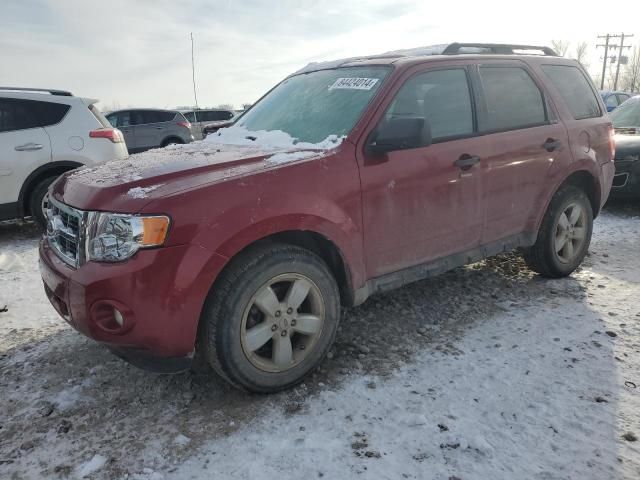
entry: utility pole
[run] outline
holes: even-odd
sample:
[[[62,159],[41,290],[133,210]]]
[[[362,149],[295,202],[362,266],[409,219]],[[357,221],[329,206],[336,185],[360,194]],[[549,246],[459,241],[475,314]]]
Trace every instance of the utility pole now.
[[[606,70],[606,65],[608,56],[609,42],[610,36],[611,35],[607,34],[604,36],[598,36],[598,38],[605,38],[606,40],[604,45],[599,44],[595,46],[598,48],[601,47],[605,48],[604,54],[603,65],[600,89],[603,90],[604,88],[604,81]]]
[[[198,104],[196,88],[195,76],[194,53],[194,46],[193,35],[194,34],[190,33],[191,43],[191,48],[192,70],[192,74],[193,88],[196,112],[197,112],[198,108]],[[198,113],[194,113],[196,120],[197,122],[197,114]]]
[[[614,85],[614,90],[617,90],[618,79],[619,75],[620,66],[622,58],[623,49],[626,48],[630,48],[630,46],[624,46],[624,43],[625,35],[623,32],[621,35],[620,46],[620,50],[618,55],[618,59],[615,78]],[[627,35],[627,37],[631,37],[634,35]]]
[[[617,61],[616,73],[614,81],[614,90],[616,90],[618,81],[622,52],[624,48],[632,48],[629,46],[625,46],[624,43],[625,38],[633,37],[633,35],[621,33],[620,35],[614,34],[599,35],[598,38],[604,38],[606,43],[596,45],[597,48],[601,47],[605,48],[603,60],[603,64],[600,90],[604,89],[604,83],[606,71],[607,60]],[[615,56],[609,57],[608,54],[610,48],[613,49],[620,49],[617,59]],[[611,44],[610,39],[613,38],[620,38],[620,45],[615,44]]]

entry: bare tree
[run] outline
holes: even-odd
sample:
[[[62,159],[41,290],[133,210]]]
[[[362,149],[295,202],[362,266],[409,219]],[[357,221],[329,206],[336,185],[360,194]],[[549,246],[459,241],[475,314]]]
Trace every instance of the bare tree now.
[[[229,110],[233,110],[234,108],[235,107],[231,104],[221,104],[216,107],[216,108],[220,109]]]
[[[584,68],[588,70],[589,65],[586,61],[587,57],[588,42],[581,42],[576,45],[574,57],[573,58],[579,62]]]
[[[628,61],[622,79],[622,89],[631,92],[640,92],[640,46],[635,46],[632,53],[628,58]]]
[[[553,40],[551,41],[552,47],[557,54],[564,57],[566,55],[569,48],[570,44],[568,41],[562,40]]]
[[[245,110],[246,110],[252,106],[252,104],[250,103],[243,103],[242,105],[242,109]]]

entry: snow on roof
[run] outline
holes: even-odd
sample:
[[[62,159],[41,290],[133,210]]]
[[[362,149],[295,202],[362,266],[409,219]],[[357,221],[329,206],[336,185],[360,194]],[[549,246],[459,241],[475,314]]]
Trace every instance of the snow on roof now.
[[[450,44],[439,44],[437,45],[426,46],[390,51],[384,53],[366,56],[344,58],[330,61],[318,62],[312,62],[295,72],[293,75],[319,70],[335,68],[346,65],[350,63],[361,62],[369,60],[384,59],[396,59],[406,57],[412,57],[441,55]],[[487,52],[487,48],[477,47],[461,47],[458,53],[465,53],[470,54]]]

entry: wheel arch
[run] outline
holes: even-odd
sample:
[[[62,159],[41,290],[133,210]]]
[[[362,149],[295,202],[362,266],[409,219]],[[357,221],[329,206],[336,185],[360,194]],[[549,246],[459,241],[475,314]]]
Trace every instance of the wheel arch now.
[[[33,190],[39,182],[46,178],[54,176],[59,176],[66,172],[83,166],[82,163],[71,161],[56,161],[41,166],[32,172],[23,183],[18,198],[18,216],[22,217],[28,215],[30,211],[29,199]]]
[[[185,142],[182,138],[176,135],[170,135],[165,138],[164,138],[160,144],[162,147],[166,147],[171,141],[175,141],[175,143],[182,144],[186,143]]]

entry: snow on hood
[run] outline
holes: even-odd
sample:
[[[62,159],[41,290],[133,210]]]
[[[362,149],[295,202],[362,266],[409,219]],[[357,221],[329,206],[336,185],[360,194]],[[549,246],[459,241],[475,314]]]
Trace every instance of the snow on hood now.
[[[208,166],[238,163],[243,160],[261,158],[264,166],[291,162],[323,155],[324,151],[338,147],[345,138],[332,135],[317,143],[299,142],[288,134],[280,130],[268,131],[251,131],[241,126],[231,126],[206,137],[206,140],[180,145],[171,145],[161,149],[155,149],[131,156],[126,159],[113,161],[91,168],[83,167],[69,174],[67,178],[72,183],[106,187],[110,186],[135,183],[152,177],[185,170]],[[234,170],[233,166],[229,165],[225,176],[233,176]],[[132,196],[143,193],[134,189]]]

